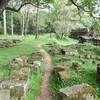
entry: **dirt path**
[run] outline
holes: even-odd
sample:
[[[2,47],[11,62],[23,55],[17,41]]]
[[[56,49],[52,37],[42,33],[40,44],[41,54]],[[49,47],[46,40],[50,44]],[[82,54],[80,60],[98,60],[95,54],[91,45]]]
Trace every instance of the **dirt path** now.
[[[50,94],[50,81],[51,73],[53,68],[52,59],[51,61],[51,56],[43,49],[41,45],[37,45],[37,47],[40,51],[41,52],[45,54],[45,61],[47,64],[45,65],[47,65],[45,69],[45,72],[43,78],[43,82],[41,88],[41,94],[38,98],[37,100],[52,100],[52,96]]]

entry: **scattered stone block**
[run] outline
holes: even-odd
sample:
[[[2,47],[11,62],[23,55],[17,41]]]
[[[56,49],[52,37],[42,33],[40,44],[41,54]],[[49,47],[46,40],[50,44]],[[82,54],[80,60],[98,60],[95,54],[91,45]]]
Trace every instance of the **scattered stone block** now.
[[[57,73],[63,71],[65,71],[65,68],[59,67],[54,67],[53,71]]]
[[[21,39],[15,38],[17,39],[12,39],[12,42],[15,43],[19,43],[23,41],[23,39]]]
[[[58,60],[64,62],[72,60],[70,59],[72,58],[64,57]]]
[[[41,65],[41,61],[34,61],[33,63],[38,66],[40,67]]]
[[[30,68],[26,67],[24,68],[19,69],[21,70],[13,70],[11,73],[12,79],[15,80],[27,80],[29,72],[30,72]]]
[[[69,48],[63,48],[65,49],[61,49],[61,53],[64,55],[78,55],[79,54],[77,50]]]
[[[82,62],[76,62],[78,63],[73,63],[72,66],[76,71],[83,73],[85,71],[83,67],[82,69]]]
[[[71,32],[69,37],[75,39],[80,39],[80,37],[88,34],[88,32],[87,28],[80,28],[76,29],[74,31],[74,28]],[[82,40],[81,42],[83,43]]]
[[[56,50],[58,49],[53,48],[49,50],[49,51],[52,56],[57,55],[55,56],[60,55],[60,51]]]
[[[18,40],[21,40],[19,39],[0,39],[0,48],[12,47],[12,46],[16,45],[16,43],[22,42]]]
[[[73,74],[71,72],[65,71],[61,71],[59,72],[58,73],[59,79],[63,82],[71,80],[73,78]]]
[[[87,59],[91,59],[91,55],[85,55],[83,56]]]
[[[63,88],[59,90],[60,94],[62,98],[62,100],[97,100],[95,98],[96,92],[94,88],[87,84],[84,84],[84,83],[80,85],[75,85],[71,87]]]
[[[98,60],[100,60],[100,56],[95,58]]]
[[[4,90],[0,90],[0,100],[11,100],[10,94],[10,90],[6,90],[8,89]]]
[[[13,96],[19,98],[20,98],[24,95],[27,95],[28,94],[28,90],[29,86],[28,88],[28,82],[24,80],[14,81],[16,80],[12,80],[8,81],[4,81],[0,83],[0,88],[3,89],[9,89],[10,90],[10,94],[12,98]]]
[[[91,59],[96,59],[96,56],[90,55]]]
[[[41,57],[39,56],[33,56],[29,57],[29,59],[27,61],[28,64],[34,64],[34,61],[40,61],[41,59]]]

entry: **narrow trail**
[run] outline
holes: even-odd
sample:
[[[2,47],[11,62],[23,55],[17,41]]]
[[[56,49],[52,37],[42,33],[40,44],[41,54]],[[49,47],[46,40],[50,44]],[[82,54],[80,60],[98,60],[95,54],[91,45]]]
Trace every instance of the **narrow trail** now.
[[[36,99],[39,100],[52,100],[52,96],[50,94],[50,89],[51,85],[50,87],[50,81],[51,73],[53,69],[52,59],[50,55],[42,48],[42,45],[38,45],[36,46],[40,51],[41,52],[45,54],[45,59],[44,59],[46,63],[45,73],[44,73],[42,86],[41,87],[41,95]]]

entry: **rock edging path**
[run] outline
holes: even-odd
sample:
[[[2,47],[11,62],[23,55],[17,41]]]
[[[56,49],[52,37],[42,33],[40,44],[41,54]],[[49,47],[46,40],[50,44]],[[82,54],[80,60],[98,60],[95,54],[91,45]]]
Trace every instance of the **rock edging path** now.
[[[42,86],[41,87],[41,95],[36,99],[39,100],[52,100],[52,96],[50,94],[50,79],[53,68],[52,60],[50,55],[42,48],[42,45],[38,45],[36,46],[40,51],[41,52],[45,54],[45,55],[44,59],[46,63],[45,73],[44,73]]]

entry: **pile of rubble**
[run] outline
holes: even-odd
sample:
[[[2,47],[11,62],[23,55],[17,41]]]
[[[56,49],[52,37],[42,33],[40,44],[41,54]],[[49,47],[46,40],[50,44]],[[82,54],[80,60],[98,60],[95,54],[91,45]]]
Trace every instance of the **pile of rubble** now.
[[[100,46],[100,38],[98,38],[98,36],[92,32],[92,28],[90,31],[86,28],[78,28],[80,29],[72,30],[69,36],[71,38],[80,40],[79,41],[79,43],[84,43],[85,42],[90,43],[97,46]]]
[[[29,92],[29,74],[32,72],[36,72],[40,69],[42,58],[42,56],[40,52],[35,52],[37,53],[33,53],[29,55],[23,55],[12,60],[12,61],[9,66],[11,70],[10,75],[8,78],[4,78],[4,80],[0,82],[0,100],[26,100],[26,98]]]
[[[67,65],[63,65],[61,66],[55,67],[53,71],[53,73],[57,75],[59,79],[59,81],[64,82],[66,82],[74,78],[73,77],[74,75],[69,71],[69,67],[71,67]]]
[[[12,47],[13,46],[17,44],[18,43],[22,42],[22,39],[0,39],[0,48]]]

